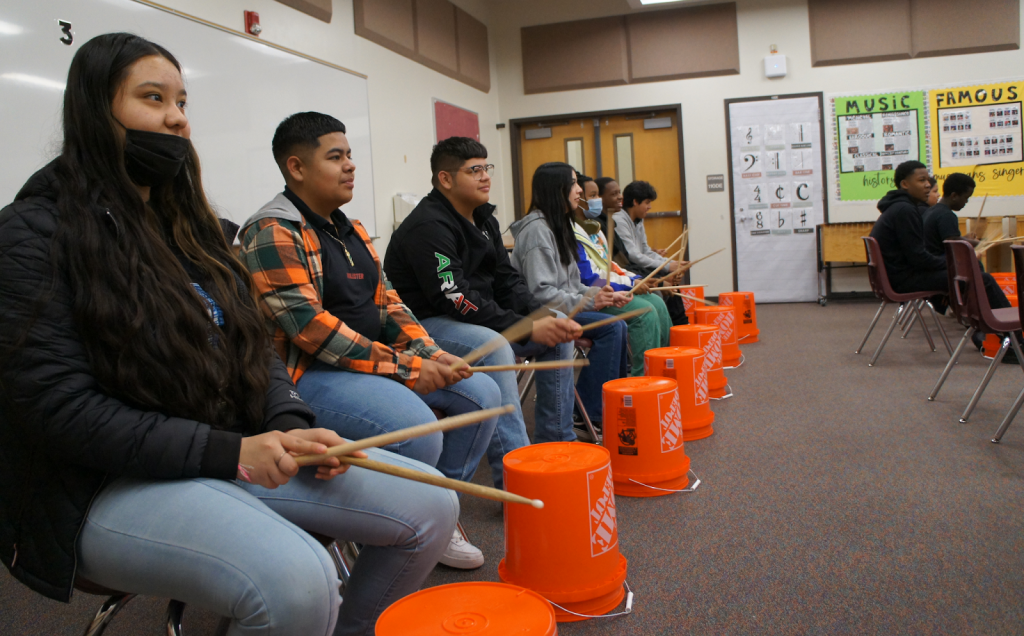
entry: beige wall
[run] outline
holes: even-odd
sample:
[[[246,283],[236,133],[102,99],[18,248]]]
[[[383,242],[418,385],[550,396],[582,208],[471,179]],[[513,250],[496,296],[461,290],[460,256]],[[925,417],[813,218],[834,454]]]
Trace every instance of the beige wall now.
[[[368,84],[377,233],[382,237],[375,243],[382,256],[392,231],[393,216],[392,196],[400,192],[427,193],[430,189],[429,155],[434,142],[432,101],[435,97],[479,113],[482,142],[499,155],[502,143],[495,126],[498,113],[497,89],[485,93],[438,73],[354,34],[352,0],[334,0],[332,22],[327,24],[272,0],[157,0],[163,5],[239,31],[243,29],[243,10],[259,12],[263,29],[261,39],[293,49],[368,76]],[[486,21],[487,5],[484,0],[454,0],[456,4],[478,19]],[[353,148],[357,167],[370,153],[364,149]],[[501,180],[497,180],[491,194],[500,199],[504,196]],[[495,73],[492,39],[492,78]],[[268,90],[287,90],[287,87],[268,87]]]
[[[1013,51],[818,68],[811,67],[807,4],[805,0],[737,0],[741,74],[737,75],[532,95],[523,94],[519,27],[628,12],[626,0],[498,0],[491,5],[490,27],[497,58],[501,120],[562,113],[676,103],[682,104],[691,255],[698,256],[731,244],[728,193],[706,193],[705,175],[728,172],[723,99],[739,97],[806,92],[882,91],[935,84],[1019,77],[1024,73],[1024,51]],[[708,295],[732,289],[731,261],[723,255],[693,268],[693,282],[708,284]],[[773,43],[788,57],[788,77],[777,80],[764,79],[763,58]],[[870,220],[878,216],[872,204],[858,205],[830,205],[830,221]],[[500,163],[501,175],[506,185],[500,207],[512,210],[511,161],[506,129],[503,133],[503,152]],[[1015,199],[992,199],[986,205],[986,214],[1015,214],[1020,203]],[[586,64],[588,54],[582,49],[576,59],[559,61],[568,64]]]

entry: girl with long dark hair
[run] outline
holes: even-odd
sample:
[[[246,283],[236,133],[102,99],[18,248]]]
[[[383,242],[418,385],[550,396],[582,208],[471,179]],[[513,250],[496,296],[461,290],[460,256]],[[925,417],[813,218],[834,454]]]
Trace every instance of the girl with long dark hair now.
[[[608,307],[626,305],[630,299],[628,294],[614,291],[608,284],[598,288],[588,287],[581,282],[576,239],[572,225],[572,211],[576,208],[582,191],[577,183],[575,170],[566,163],[550,162],[542,165],[535,171],[532,182],[532,198],[529,213],[510,227],[515,240],[512,262],[526,280],[530,291],[538,301],[566,313],[582,304],[582,311],[574,318],[581,326],[606,318],[600,311]],[[583,368],[576,384],[580,397],[591,419],[599,423],[602,419],[602,399],[601,388],[605,382],[627,375],[626,344],[626,329],[624,323],[617,322],[585,332],[585,336],[595,343],[588,356],[591,365]]]
[[[253,299],[252,280],[233,254],[203,191],[199,160],[191,143],[181,66],[167,50],[136,35],[120,33],[98,36],[81,47],[72,61],[64,97],[62,153],[30,179],[0,215],[0,414],[0,559],[16,578],[47,597],[68,601],[76,578],[128,592],[171,597],[232,618],[231,634],[369,634],[384,607],[420,585],[447,545],[457,517],[458,501],[448,492],[341,465],[333,457],[301,473],[293,455],[322,452],[343,440],[331,431],[312,427],[316,418],[298,396],[282,362],[275,355]],[[325,549],[298,527],[367,544],[354,572],[339,616],[338,575]],[[429,470],[425,465],[373,450],[374,458]]]

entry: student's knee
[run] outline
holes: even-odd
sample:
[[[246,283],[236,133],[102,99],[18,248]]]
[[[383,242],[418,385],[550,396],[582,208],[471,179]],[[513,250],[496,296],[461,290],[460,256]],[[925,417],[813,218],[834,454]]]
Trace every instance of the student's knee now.
[[[389,451],[407,458],[416,460],[432,467],[436,465],[442,451],[443,443],[443,433],[436,432],[427,435],[407,440],[384,447]],[[428,423],[430,419],[425,419],[421,422],[410,422],[409,426]]]

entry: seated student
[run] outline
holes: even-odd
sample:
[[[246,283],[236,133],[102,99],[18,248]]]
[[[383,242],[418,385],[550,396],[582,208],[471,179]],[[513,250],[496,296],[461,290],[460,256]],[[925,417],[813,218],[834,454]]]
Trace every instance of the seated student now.
[[[943,198],[931,205],[923,217],[923,231],[926,250],[933,254],[945,258],[944,240],[961,238],[976,246],[979,241],[972,233],[962,238],[959,227],[959,219],[956,213],[963,209],[974,192],[976,184],[973,178],[963,173],[952,173],[947,176],[943,183]]]
[[[498,387],[487,376],[473,376],[469,370],[453,372],[450,367],[461,359],[438,348],[388,283],[368,235],[357,220],[351,220],[339,209],[353,197],[355,167],[342,122],[326,114],[307,112],[289,116],[277,127],[272,144],[274,157],[286,182],[285,190],[242,225],[241,256],[253,279],[278,352],[297,386],[322,425],[349,439],[359,439],[436,420],[431,410],[435,408],[451,416],[500,405]],[[472,478],[497,422],[495,417],[482,423],[389,445],[386,449],[437,467],[446,477],[467,481]],[[483,555],[456,530],[441,562],[452,567],[473,568],[483,565]]]
[[[894,291],[901,293],[924,291],[946,292],[949,287],[944,249],[937,253],[928,249],[920,206],[926,199],[930,188],[929,173],[924,164],[917,161],[908,161],[898,165],[894,173],[894,182],[898,188],[887,193],[877,205],[882,212],[870,235],[878,241],[889,280]],[[985,291],[992,308],[1003,308],[1011,306],[1004,294],[991,276],[983,272]],[[1004,359],[1009,363],[1017,363],[1011,348]],[[975,344],[980,347],[981,340],[975,338]]]
[[[572,215],[578,204],[581,192],[574,169],[566,163],[552,162],[541,165],[533,174],[530,213],[509,227],[516,241],[512,256],[512,263],[524,277],[531,292],[537,299],[568,313],[580,304],[584,310],[575,317],[582,326],[608,317],[598,311],[610,306],[623,307],[631,300],[628,294],[605,285],[599,291],[582,284],[577,263],[579,256],[574,232]],[[627,376],[626,327],[622,322],[615,322],[585,332],[594,343],[588,355],[590,365],[582,369],[577,385],[583,404],[594,423],[602,421],[602,387],[604,382]]]
[[[587,286],[601,286],[607,282],[613,290],[633,294],[630,302],[620,308],[613,305],[603,308],[600,312],[615,315],[641,308],[650,308],[649,312],[627,320],[628,336],[632,357],[630,375],[640,376],[644,375],[644,354],[648,349],[668,346],[672,321],[664,301],[659,293],[652,293],[647,283],[641,283],[641,277],[622,269],[615,263],[611,263],[610,280],[603,280],[608,273],[608,257],[605,249],[606,241],[595,218],[602,209],[602,200],[598,194],[598,189],[593,179],[584,175],[577,175],[577,183],[583,191],[573,215],[575,221],[573,225],[581,282]]]
[[[58,158],[32,176],[0,217],[0,429],[0,537],[0,559],[16,578],[46,597],[68,602],[76,579],[143,595],[171,597],[231,618],[230,634],[293,636],[372,633],[379,614],[394,601],[418,589],[449,542],[459,512],[458,500],[449,491],[343,465],[333,458],[301,471],[292,455],[321,452],[343,441],[335,432],[319,428],[272,349],[252,293],[251,278],[232,253],[205,196],[185,110],[186,95],[178,62],[168,51],[136,35],[117,33],[97,36],[75,51],[64,94],[62,150]],[[341,609],[336,569],[326,549],[299,528],[364,543]],[[432,467],[372,448],[370,458],[437,474]]]
[[[463,355],[497,338],[500,333],[543,306],[531,295],[521,277],[511,265],[489,197],[493,165],[486,164],[487,150],[480,142],[464,137],[449,137],[433,147],[431,165],[433,189],[392,234],[383,266],[390,281],[436,342]],[[573,373],[571,368],[536,372],[535,442],[572,441]],[[522,340],[503,346],[482,359],[478,364],[513,364],[516,356],[537,356],[540,361],[572,359],[574,339],[580,335],[578,323],[550,315],[533,321],[531,334]],[[500,417],[487,453],[496,487],[503,486],[503,457],[507,452],[529,444],[514,371],[491,373],[501,392],[501,403],[515,405],[515,412]]]
[[[651,207],[651,203],[657,199],[657,193],[652,185],[644,181],[634,181],[623,190],[623,208],[613,215],[616,236],[621,236],[631,265],[650,270],[659,267],[668,259],[651,248],[648,243],[643,221]],[[673,273],[683,264],[679,261],[672,260],[662,270]]]
[[[934,175],[929,175],[930,188],[926,202],[926,209],[931,207],[937,204],[940,196],[937,179]]]

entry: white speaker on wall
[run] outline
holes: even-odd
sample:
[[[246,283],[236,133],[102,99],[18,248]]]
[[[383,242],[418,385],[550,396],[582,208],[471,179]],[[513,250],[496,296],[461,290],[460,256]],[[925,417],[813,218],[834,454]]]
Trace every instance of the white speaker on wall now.
[[[778,78],[785,77],[787,73],[787,60],[785,55],[779,54],[774,54],[764,57],[765,74],[767,78]]]

